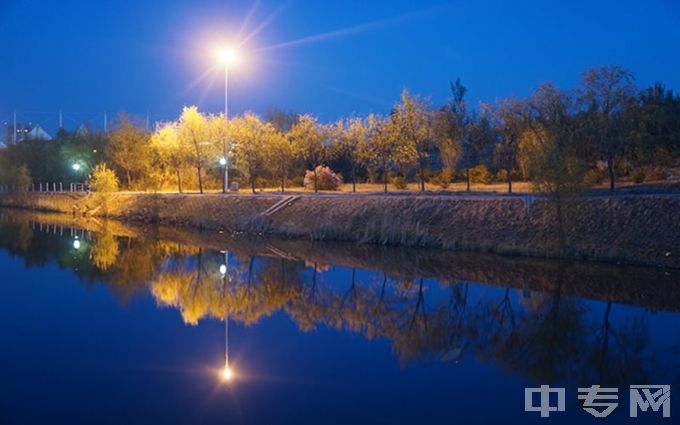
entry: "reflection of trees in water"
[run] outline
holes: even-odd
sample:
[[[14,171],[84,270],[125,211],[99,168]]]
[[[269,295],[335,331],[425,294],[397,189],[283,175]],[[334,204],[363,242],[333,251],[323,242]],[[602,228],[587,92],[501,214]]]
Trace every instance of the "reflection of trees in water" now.
[[[609,320],[616,306],[608,303],[602,314],[592,314],[592,308],[582,300],[564,296],[564,268],[554,274],[553,285],[544,292],[531,292],[528,298],[509,287],[492,295],[470,297],[470,283],[455,280],[444,284],[438,294],[432,293],[436,286],[419,277],[402,277],[383,271],[367,273],[350,266],[346,281],[340,281],[327,263],[251,255],[243,252],[232,252],[226,274],[221,271],[226,258],[223,252],[170,242],[138,238],[117,238],[107,231],[94,235],[80,250],[74,250],[69,240],[32,232],[28,226],[0,226],[0,244],[14,254],[23,256],[28,264],[43,264],[52,258],[64,267],[72,268],[87,283],[106,281],[124,300],[148,287],[159,305],[177,308],[187,324],[195,324],[204,318],[229,319],[251,325],[282,310],[305,332],[321,326],[363,334],[367,339],[388,339],[402,363],[418,359],[437,358],[443,361],[459,361],[467,356],[494,363],[541,383],[578,379],[583,384],[600,383],[604,385],[628,382],[643,382],[657,366],[649,347],[648,324],[641,318],[629,318],[618,325]]]

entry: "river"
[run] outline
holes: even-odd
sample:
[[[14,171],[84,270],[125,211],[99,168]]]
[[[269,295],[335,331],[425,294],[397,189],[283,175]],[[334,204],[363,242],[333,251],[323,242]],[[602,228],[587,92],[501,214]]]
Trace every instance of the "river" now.
[[[121,223],[0,210],[0,271],[2,278],[0,305],[0,424],[88,423],[203,423],[428,424],[465,423],[672,423],[660,410],[640,411],[637,418],[629,418],[630,385],[669,385],[680,388],[680,271],[579,262],[503,257],[494,255],[253,238],[216,232],[195,232],[177,228],[135,227]],[[593,385],[618,389],[618,407],[606,418],[595,418],[582,408],[577,389]],[[548,420],[525,410],[525,388],[565,388],[565,410],[550,412]],[[671,402],[671,414],[680,416],[680,395]],[[531,403],[539,405],[537,393]]]

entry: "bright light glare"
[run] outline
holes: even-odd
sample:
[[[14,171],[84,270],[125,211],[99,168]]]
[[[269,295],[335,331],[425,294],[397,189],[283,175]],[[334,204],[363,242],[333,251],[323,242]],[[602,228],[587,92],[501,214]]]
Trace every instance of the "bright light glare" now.
[[[225,367],[222,372],[222,377],[224,381],[229,381],[233,378],[233,374],[232,370],[228,367]]]
[[[80,249],[81,245],[81,242],[78,240],[74,240],[73,242],[73,246],[76,250]]]
[[[81,165],[77,163],[74,163],[72,166],[73,170],[78,171],[81,169]]]
[[[220,62],[224,64],[232,64],[238,61],[236,51],[230,48],[222,48],[218,50],[217,55]]]
[[[226,275],[227,271],[227,266],[225,264],[221,264],[223,265],[220,265],[219,270],[220,274],[225,275]]]
[[[219,164],[223,166],[225,166],[227,163],[226,159],[223,157],[222,156],[219,160]]]

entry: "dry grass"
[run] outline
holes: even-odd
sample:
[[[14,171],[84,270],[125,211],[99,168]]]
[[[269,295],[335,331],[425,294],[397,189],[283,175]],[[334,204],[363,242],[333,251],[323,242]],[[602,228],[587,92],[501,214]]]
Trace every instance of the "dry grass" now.
[[[522,198],[488,197],[473,198],[432,196],[388,196],[380,195],[303,197],[264,219],[260,214],[280,200],[280,196],[212,196],[120,193],[112,196],[110,215],[114,217],[137,222],[149,222],[217,230],[247,231],[311,240],[338,240],[377,244],[485,251],[519,255],[542,256],[560,256],[553,204],[537,198],[529,209]],[[571,257],[680,267],[680,222],[677,218],[680,202],[678,197],[597,197],[579,201],[566,230]],[[97,210],[96,197],[70,194],[54,195],[31,194],[16,198],[8,197],[0,198],[0,204],[80,215],[90,215]]]

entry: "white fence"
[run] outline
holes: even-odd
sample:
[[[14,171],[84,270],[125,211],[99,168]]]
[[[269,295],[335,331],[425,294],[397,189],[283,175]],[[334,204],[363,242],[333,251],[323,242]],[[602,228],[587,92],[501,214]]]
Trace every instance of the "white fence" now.
[[[89,192],[89,186],[84,183],[69,183],[55,182],[49,183],[34,183],[26,187],[24,191],[27,192],[50,193],[79,192]],[[0,193],[11,193],[19,191],[17,185],[0,185]]]

